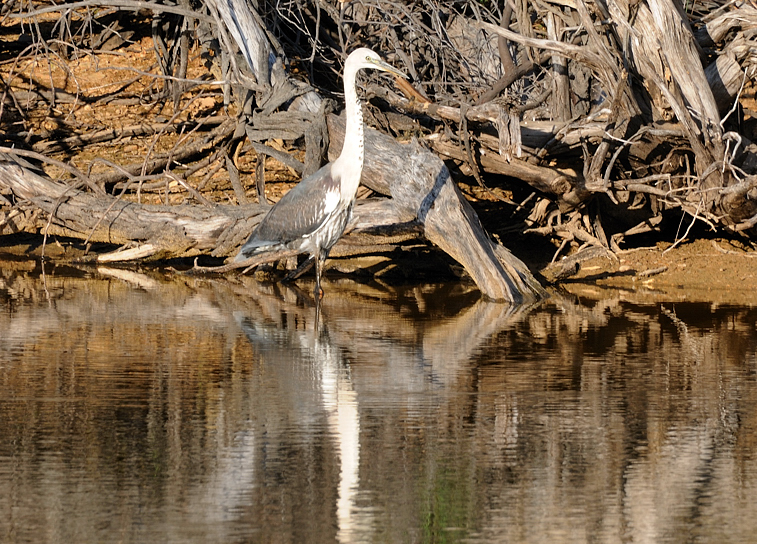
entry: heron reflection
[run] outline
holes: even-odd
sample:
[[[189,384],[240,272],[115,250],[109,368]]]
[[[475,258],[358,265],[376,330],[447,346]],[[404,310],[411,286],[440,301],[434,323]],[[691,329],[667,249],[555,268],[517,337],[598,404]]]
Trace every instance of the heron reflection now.
[[[339,542],[348,542],[365,539],[379,529],[374,523],[375,511],[361,506],[371,491],[361,479],[360,461],[366,454],[361,438],[371,427],[371,413],[376,404],[403,405],[411,414],[417,410],[411,403],[432,397],[438,403],[453,390],[475,352],[520,313],[514,307],[461,296],[458,314],[442,320],[419,320],[415,314],[423,307],[422,313],[433,314],[433,294],[422,289],[410,290],[399,306],[386,305],[380,289],[364,286],[342,293],[336,288],[326,301],[314,304],[291,288],[249,281],[244,290],[247,310],[235,314],[236,321],[250,343],[262,389],[272,400],[259,401],[269,415],[277,411],[280,417],[266,425],[267,441],[284,449],[291,456],[292,442],[307,442],[308,446],[294,446],[298,452],[323,451],[319,444],[325,431],[333,441],[333,455],[339,470],[329,468],[330,457],[319,456],[319,482],[332,488]],[[272,430],[296,420],[296,428],[290,427]],[[338,480],[329,485],[329,474],[338,474]],[[256,294],[248,299],[250,289]]]
[[[357,395],[353,385],[348,361],[344,350],[332,342],[327,328],[319,317],[320,305],[296,316],[278,313],[280,320],[260,318],[256,319],[236,313],[237,322],[261,360],[271,364],[276,370],[278,383],[293,399],[297,398],[298,411],[325,414],[328,428],[328,434],[334,441],[339,460],[339,481],[337,486],[336,511],[339,542],[353,542],[357,526],[367,528],[371,526],[370,513],[356,509],[356,502],[359,486],[360,436],[360,420]]]

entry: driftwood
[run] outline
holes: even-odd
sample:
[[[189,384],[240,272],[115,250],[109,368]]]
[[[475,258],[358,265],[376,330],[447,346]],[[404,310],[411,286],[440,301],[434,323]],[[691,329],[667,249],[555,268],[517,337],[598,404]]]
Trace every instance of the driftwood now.
[[[483,230],[477,217],[454,184],[442,161],[417,145],[402,145],[371,129],[367,134],[366,151],[368,158],[363,182],[376,190],[394,197],[363,211],[360,202],[348,231],[373,230],[380,227],[396,232],[401,225],[417,223],[427,239],[461,262],[487,298],[520,303],[537,298],[544,293],[526,267],[503,247],[492,242]],[[0,183],[51,216],[46,233],[84,238],[90,241],[126,245],[122,250],[93,257],[96,262],[153,258],[186,257],[209,253],[220,258],[232,255],[264,216],[268,206],[253,204],[243,206],[151,206],[91,194],[45,178],[6,155],[0,166]],[[343,131],[343,122],[336,118],[331,132]],[[334,134],[333,142],[341,149],[340,134]],[[333,251],[337,255],[341,252],[338,245]],[[350,244],[354,253],[355,241]]]
[[[563,1],[484,3],[473,0],[445,5],[367,1],[332,4],[307,0],[259,1],[254,11],[242,0],[209,0],[198,7],[118,0],[106,15],[91,9],[88,1],[27,9],[8,4],[11,19],[43,21],[53,28],[40,28],[3,75],[5,146],[38,151],[34,166],[6,156],[0,181],[0,235],[20,229],[62,234],[124,246],[103,260],[233,254],[266,210],[266,156],[275,159],[300,176],[309,174],[340,149],[342,127],[337,115],[341,64],[352,48],[369,45],[412,76],[412,84],[392,85],[371,75],[364,89],[371,100],[369,123],[394,137],[370,131],[364,184],[387,198],[359,203],[349,239],[334,248],[333,255],[372,250],[358,241],[360,232],[388,232],[386,243],[421,235],[459,261],[489,298],[516,301],[538,297],[542,290],[522,263],[488,236],[439,157],[483,186],[495,184],[518,200],[508,231],[549,237],[561,254],[591,246],[613,253],[635,234],[659,229],[670,215],[678,223],[682,212],[713,227],[753,238],[757,224],[757,147],[742,121],[752,104],[757,63],[757,7],[747,0],[715,0],[684,10],[678,0]],[[140,29],[151,36],[155,66],[134,75],[115,90],[91,92],[24,73],[22,64],[30,59],[96,56],[138,38]],[[173,106],[171,118],[155,117],[117,127],[78,125],[69,120],[81,107],[145,104]],[[123,163],[94,158],[87,169],[67,162],[95,143],[117,145],[130,139],[142,145],[139,162]],[[223,95],[208,112],[186,114],[195,100]],[[191,62],[201,54],[207,60],[207,73],[189,78]],[[145,194],[159,195],[166,207],[138,205]],[[47,111],[48,123],[36,123],[27,112]],[[152,82],[134,91],[131,86],[152,72]],[[175,137],[158,152],[159,142]],[[300,146],[305,156],[288,153]],[[64,104],[69,114],[56,114]]]
[[[366,162],[362,182],[375,191],[392,197],[391,206],[399,223],[418,222],[422,226],[425,237],[462,264],[485,295],[493,299],[520,302],[541,296],[544,292],[523,263],[502,246],[493,242],[485,232],[477,216],[452,180],[449,171],[440,159],[415,143],[408,146],[402,146],[392,139],[376,131],[368,131],[365,154],[372,159]],[[340,149],[344,136],[344,121],[330,116],[330,130],[331,150]]]

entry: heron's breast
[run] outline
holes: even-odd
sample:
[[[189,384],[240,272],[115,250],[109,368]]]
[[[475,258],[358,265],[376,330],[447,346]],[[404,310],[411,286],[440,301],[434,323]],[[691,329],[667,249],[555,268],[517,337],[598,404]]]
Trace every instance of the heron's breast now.
[[[326,214],[332,214],[337,208],[339,204],[342,197],[338,189],[336,190],[329,190],[325,192],[324,200],[323,205],[323,212]]]
[[[338,206],[334,213],[329,214],[329,216],[318,229],[306,237],[303,241],[303,247],[306,246],[313,248],[318,247],[327,253],[343,234],[352,214],[352,206],[350,202],[344,207]]]

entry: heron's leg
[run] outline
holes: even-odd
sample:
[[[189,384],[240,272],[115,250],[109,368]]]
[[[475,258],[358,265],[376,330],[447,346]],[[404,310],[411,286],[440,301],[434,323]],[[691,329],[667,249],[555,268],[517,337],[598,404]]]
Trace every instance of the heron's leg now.
[[[323,265],[325,259],[321,258],[320,251],[315,257],[315,268],[316,282],[314,292],[316,300],[322,299],[324,294],[320,283]]]

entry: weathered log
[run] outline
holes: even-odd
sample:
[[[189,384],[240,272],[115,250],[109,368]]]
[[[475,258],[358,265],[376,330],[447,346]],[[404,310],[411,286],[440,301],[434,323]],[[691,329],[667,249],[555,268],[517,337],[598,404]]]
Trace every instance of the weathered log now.
[[[703,47],[709,47],[724,40],[727,34],[735,29],[747,30],[757,28],[757,7],[744,0],[737,0],[727,4],[720,9],[714,11],[702,20],[706,23],[699,28],[695,34],[698,43]],[[726,8],[732,8],[729,12]]]
[[[265,211],[240,207],[224,206],[211,207],[190,205],[174,206],[141,205],[107,195],[94,195],[50,179],[28,167],[11,155],[0,155],[0,186],[10,189],[18,200],[27,202],[51,216],[46,233],[118,245],[139,245],[140,252],[123,254],[120,260],[193,256],[205,253],[228,255],[241,244]]]
[[[706,68],[705,73],[712,89],[721,115],[725,115],[733,108],[741,90],[750,77],[746,74],[754,75],[756,69],[753,50],[756,44],[754,36],[757,25],[757,8],[744,2],[735,2],[735,10],[719,13],[713,13],[695,35],[700,45],[710,47],[722,41],[729,32],[741,31],[738,37],[730,41],[719,54],[715,61]]]
[[[367,159],[364,168],[362,182],[375,191],[392,197],[392,204],[402,222],[417,221],[423,226],[425,237],[462,264],[485,295],[493,299],[519,303],[541,297],[544,291],[522,262],[501,246],[493,242],[485,232],[477,216],[452,180],[448,170],[440,159],[416,143],[404,145],[377,131],[368,129],[366,133],[365,147]],[[340,151],[344,138],[344,121],[342,117],[329,116],[330,158]]]
[[[740,91],[745,81],[745,75],[732,55],[725,53],[718,56],[716,60],[705,69],[705,74],[710,87],[712,90],[720,115],[725,115],[732,109]]]
[[[717,104],[705,76],[691,29],[679,3],[675,0],[646,0],[640,3],[624,0],[612,3],[609,7],[610,15],[621,37],[620,42],[626,46],[625,55],[630,67],[639,74],[652,93],[660,92],[660,96],[675,115],[687,134],[687,138],[696,158],[696,170],[701,179],[701,189],[708,189],[726,184],[717,171],[712,172],[710,166],[724,158],[724,147]],[[703,198],[713,200],[714,195],[705,193]],[[633,29],[628,23],[633,18]]]
[[[578,173],[571,169],[548,168],[534,165],[522,160],[514,159],[508,160],[495,152],[483,154],[479,157],[480,164],[485,171],[508,176],[524,181],[540,192],[558,197],[564,202],[575,205],[581,202],[588,193],[582,190],[582,181]],[[459,146],[447,141],[437,139],[430,142],[436,152],[444,156],[465,162],[466,156]]]
[[[171,206],[142,205],[107,196],[96,196],[48,179],[22,166],[6,155],[0,163],[0,185],[9,188],[17,198],[27,201],[50,215],[48,232],[93,241],[132,246],[131,251],[107,255],[106,260],[184,257],[205,254],[228,256],[234,253],[262,218],[268,208],[260,205],[207,207],[191,205]],[[366,161],[366,170],[374,188],[385,187],[393,197],[383,215],[396,224],[419,222],[427,238],[464,265],[485,296],[492,299],[518,303],[538,299],[544,292],[525,266],[507,251],[497,247],[484,232],[475,214],[450,179],[448,172],[440,160],[418,146],[403,146],[375,131],[371,131],[367,144],[370,160]],[[360,224],[360,206],[357,206],[352,228]]]

